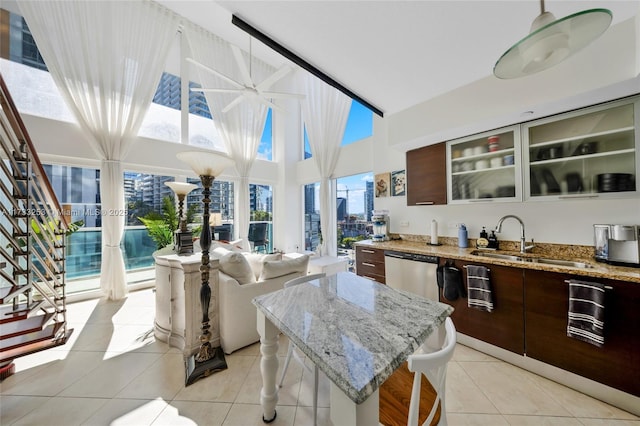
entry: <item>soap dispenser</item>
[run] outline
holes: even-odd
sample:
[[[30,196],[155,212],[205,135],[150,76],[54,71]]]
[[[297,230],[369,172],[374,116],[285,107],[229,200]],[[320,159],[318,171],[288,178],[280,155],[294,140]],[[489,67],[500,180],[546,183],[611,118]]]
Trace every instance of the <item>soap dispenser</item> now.
[[[486,231],[485,227],[483,227],[481,233],[480,231],[480,236],[476,242],[476,247],[481,249],[482,248],[487,248],[489,244],[487,231]]]
[[[458,246],[461,248],[467,248],[468,246],[468,236],[467,229],[465,225],[466,224],[460,224],[458,232]]]

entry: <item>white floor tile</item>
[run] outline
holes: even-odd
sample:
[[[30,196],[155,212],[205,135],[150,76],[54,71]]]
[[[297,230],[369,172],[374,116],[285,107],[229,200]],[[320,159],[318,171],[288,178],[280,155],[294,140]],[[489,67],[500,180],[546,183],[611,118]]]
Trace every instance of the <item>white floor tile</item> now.
[[[85,422],[82,424],[88,426],[119,426],[150,425],[168,405],[164,400],[159,398],[154,400],[130,399],[111,399],[105,404]]]
[[[192,426],[196,425],[221,426],[231,407],[230,403],[201,402],[197,401],[173,401],[162,411],[155,421],[151,424],[155,426],[180,426],[184,425]]]
[[[458,362],[461,366],[488,398],[502,414],[513,414],[555,416],[572,416],[562,405],[547,394],[531,378],[531,374],[504,362]]]
[[[109,399],[91,398],[75,398],[55,397],[48,400],[28,414],[18,420],[14,425],[32,425],[65,426],[80,425],[85,422],[104,405],[109,402]]]

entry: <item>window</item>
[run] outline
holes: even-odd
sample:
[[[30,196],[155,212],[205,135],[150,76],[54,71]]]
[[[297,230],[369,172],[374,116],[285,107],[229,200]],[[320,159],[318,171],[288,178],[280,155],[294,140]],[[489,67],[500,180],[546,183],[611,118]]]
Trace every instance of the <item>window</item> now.
[[[101,229],[102,221],[100,191],[100,173],[98,169],[45,164],[43,166],[63,210],[69,214],[72,222],[83,221],[85,225],[67,237],[66,252],[66,274],[68,281],[67,293],[97,289],[99,284],[98,277],[100,273],[102,248]],[[139,218],[153,212],[162,214],[162,199],[166,197],[174,198],[173,192],[163,182],[174,181],[174,177],[131,172],[124,172],[124,183],[126,216],[125,229],[121,247],[123,251],[125,266],[128,272],[151,268],[154,262],[152,254],[158,247]]]
[[[273,109],[269,108],[267,114],[265,125],[258,150],[257,158],[270,161],[273,159],[272,152],[273,142],[272,119],[272,110]]]
[[[249,184],[250,220],[248,238],[253,250],[259,252],[271,253],[273,250],[273,224],[272,220],[273,210],[273,196],[272,187],[268,185]]]
[[[336,179],[337,189],[336,203],[337,213],[337,249],[338,255],[345,255],[355,260],[353,249],[354,251],[353,243],[360,240],[366,239],[372,234],[371,213],[373,209],[373,177],[371,173],[366,173]]]
[[[319,206],[319,190],[320,182],[304,185],[304,226],[305,250],[311,251],[315,251],[320,244],[321,240]]]
[[[352,102],[343,138],[341,145],[344,146],[371,136],[373,133],[373,112],[355,100],[352,100]],[[312,156],[311,150],[306,129],[304,126],[304,159],[311,158]]]
[[[226,181],[215,179],[212,185],[210,199],[210,213],[221,213],[222,220],[222,224],[214,227],[212,230],[213,234],[212,237],[218,240],[224,240],[228,241],[233,239],[234,209],[234,183]],[[188,178],[186,182],[196,184],[198,187],[188,194],[185,201],[185,209],[193,208],[194,213],[194,223],[202,223],[203,206],[202,201],[202,185],[200,180],[195,178]]]

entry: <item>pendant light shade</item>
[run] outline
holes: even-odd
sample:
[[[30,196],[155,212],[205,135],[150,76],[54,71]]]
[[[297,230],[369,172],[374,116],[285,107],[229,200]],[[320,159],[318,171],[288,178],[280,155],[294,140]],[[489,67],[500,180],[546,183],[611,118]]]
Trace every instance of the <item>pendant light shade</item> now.
[[[541,14],[533,21],[529,35],[515,44],[503,54],[494,66],[494,75],[501,79],[507,79],[516,78],[532,74],[554,66],[586,46],[601,35],[610,25],[612,18],[612,12],[607,9],[591,9],[572,14],[557,21],[552,13],[544,11],[544,1],[541,0]]]

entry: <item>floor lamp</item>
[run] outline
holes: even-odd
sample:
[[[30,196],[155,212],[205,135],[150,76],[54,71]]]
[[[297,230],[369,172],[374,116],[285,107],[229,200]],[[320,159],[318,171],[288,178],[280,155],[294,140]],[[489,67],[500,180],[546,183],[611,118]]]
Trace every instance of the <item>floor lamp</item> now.
[[[233,160],[223,155],[204,151],[195,151],[193,152],[182,152],[177,154],[178,159],[188,164],[200,178],[203,188],[203,223],[200,241],[202,252],[202,259],[200,268],[201,280],[200,298],[203,316],[200,339],[201,345],[198,352],[185,360],[186,374],[185,386],[187,386],[202,378],[216,372],[227,368],[226,361],[221,347],[212,348],[210,342],[211,334],[209,330],[210,326],[208,313],[211,297],[211,289],[209,285],[209,278],[210,262],[209,251],[211,244],[211,230],[209,226],[210,215],[209,211],[210,199],[210,190],[214,179],[228,167],[234,164]]]
[[[186,218],[183,218],[184,197],[198,186],[196,185],[183,182],[165,182],[165,185],[172,189],[178,198],[179,206],[178,218],[179,222],[178,228],[174,234],[175,251],[178,255],[185,254],[193,254],[193,242],[192,233],[188,228]]]

